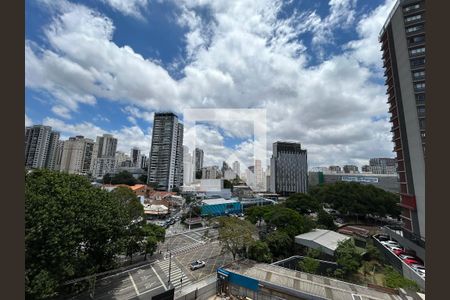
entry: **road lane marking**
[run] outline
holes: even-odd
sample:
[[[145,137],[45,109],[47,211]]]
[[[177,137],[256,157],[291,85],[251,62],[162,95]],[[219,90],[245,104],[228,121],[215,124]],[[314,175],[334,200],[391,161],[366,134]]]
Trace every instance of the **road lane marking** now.
[[[128,274],[134,288],[136,293],[138,296],[140,295],[136,285],[132,276],[130,272]]]
[[[153,264],[151,267],[153,271],[163,286],[165,290],[169,290],[168,289],[164,283],[161,279],[160,277],[153,267]]]
[[[183,233],[183,236],[185,236],[197,242],[202,242],[202,241],[195,239],[194,238]]]

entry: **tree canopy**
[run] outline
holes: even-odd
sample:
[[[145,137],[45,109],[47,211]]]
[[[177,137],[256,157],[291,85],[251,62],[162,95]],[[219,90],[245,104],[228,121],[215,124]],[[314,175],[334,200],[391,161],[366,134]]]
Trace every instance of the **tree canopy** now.
[[[221,217],[217,218],[220,227],[218,231],[219,235],[219,240],[224,250],[230,252],[233,256],[234,261],[238,253],[242,252],[242,249],[247,249],[250,244],[254,241],[253,236],[256,232],[254,225],[247,221],[238,218],[226,217]]]
[[[399,217],[400,213],[400,207],[397,205],[399,201],[398,195],[383,190],[372,185],[365,185],[357,183],[338,182],[333,184],[320,185],[310,190],[309,194],[320,202],[329,204],[334,209],[343,214],[358,215],[365,215],[370,214],[381,217],[389,215],[393,217]]]
[[[335,251],[336,261],[340,267],[342,271],[339,271],[339,275],[343,275],[345,277],[349,277],[357,272],[362,262],[362,258],[355,246],[353,240],[349,239],[349,240],[342,241],[338,243],[338,247]]]
[[[130,172],[126,171],[122,171],[112,176],[109,174],[105,174],[103,178],[103,183],[106,184],[115,184],[113,185],[120,184],[124,184],[132,186],[138,183],[138,180],[135,178],[133,176]]]
[[[94,187],[85,177],[44,170],[35,170],[25,176],[25,271],[26,293],[27,299],[41,299],[53,297],[62,292],[61,284],[68,280],[112,269],[117,266],[116,257],[123,253],[132,255],[133,251],[141,250],[143,246],[143,241],[146,237],[155,236],[157,241],[162,240],[165,233],[154,228],[143,229],[143,208],[134,194],[130,189],[122,187],[117,188],[110,192]],[[154,248],[148,247],[148,254]],[[155,241],[149,241],[149,245]]]
[[[321,207],[320,203],[316,198],[304,193],[298,193],[292,195],[288,197],[284,203],[286,207],[294,210],[301,214],[308,214],[314,212],[318,212]]]

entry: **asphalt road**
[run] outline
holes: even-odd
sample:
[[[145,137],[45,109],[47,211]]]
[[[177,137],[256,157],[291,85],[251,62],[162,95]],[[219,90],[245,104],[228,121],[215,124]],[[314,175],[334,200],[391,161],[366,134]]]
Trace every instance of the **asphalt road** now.
[[[105,300],[114,299],[118,300],[133,299],[145,299],[161,292],[169,289],[168,279],[170,270],[171,285],[175,287],[175,292],[216,272],[217,268],[232,261],[231,255],[221,253],[221,248],[217,240],[205,237],[205,230],[187,232],[167,237],[165,243],[160,246],[158,250],[162,252],[161,258],[155,262],[151,263],[104,278],[96,281],[93,299],[100,299]],[[191,262],[196,260],[202,260],[206,262],[206,266],[197,270],[191,271],[189,267]],[[87,292],[72,299],[91,299]],[[208,229],[209,236],[217,236],[217,230]],[[172,254],[170,261],[167,250],[168,248]]]

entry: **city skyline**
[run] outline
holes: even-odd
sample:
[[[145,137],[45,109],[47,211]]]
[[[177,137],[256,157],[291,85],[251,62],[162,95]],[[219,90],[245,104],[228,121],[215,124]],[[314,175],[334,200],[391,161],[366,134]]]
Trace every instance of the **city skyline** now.
[[[220,6],[206,1],[202,4],[186,1],[130,6],[126,11],[108,1],[97,3],[82,1],[76,4],[69,2],[29,1],[27,5],[26,44],[26,124],[46,124],[61,132],[61,139],[80,134],[91,138],[110,132],[121,141],[117,149],[124,152],[137,145],[144,154],[150,152],[152,119],[155,112],[173,111],[183,120],[182,109],[193,107],[219,107],[226,101],[230,107],[265,107],[268,111],[268,141],[285,140],[301,142],[310,152],[310,165],[354,164],[362,166],[369,157],[391,156],[392,147],[382,74],[381,54],[377,40],[378,32],[394,1],[375,1],[365,4],[353,1],[338,1],[315,3],[261,2],[257,4]],[[197,131],[205,152],[205,164],[217,164],[232,151],[250,161],[253,144],[251,127],[245,121],[228,124],[198,124]],[[104,43],[112,52],[111,65],[99,56],[97,42]],[[80,50],[73,54],[67,46],[68,42],[80,44]],[[254,20],[255,26],[245,20],[246,15],[265,16]],[[168,32],[172,34],[168,41],[157,38]],[[233,63],[233,55],[241,58],[242,66]],[[272,144],[268,142],[267,147],[269,159]],[[235,22],[227,23],[231,16],[236,16]],[[89,44],[81,42],[85,38],[93,42]],[[232,35],[233,30],[238,30],[239,36]],[[49,69],[53,61],[57,69]],[[93,67],[98,73],[89,73]]]

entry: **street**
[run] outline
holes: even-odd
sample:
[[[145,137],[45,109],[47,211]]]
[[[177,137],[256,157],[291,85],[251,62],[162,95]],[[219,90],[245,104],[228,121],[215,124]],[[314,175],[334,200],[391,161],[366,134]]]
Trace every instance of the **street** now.
[[[166,237],[166,241],[158,247],[157,252],[162,251],[162,258],[154,262],[129,270],[97,280],[95,287],[93,299],[119,299],[121,300],[137,298],[143,299],[149,296],[158,294],[169,289],[169,269],[170,271],[170,282],[175,288],[175,294],[187,286],[215,273],[217,268],[232,261],[232,256],[228,253],[222,254],[219,242],[213,238],[208,238],[204,235],[207,230],[208,236],[217,237],[217,230],[209,228],[185,232]],[[192,271],[190,269],[190,263],[196,260],[203,260],[207,264],[203,268]],[[87,292],[72,299],[91,299]],[[168,253],[168,249],[172,255],[170,259]]]

